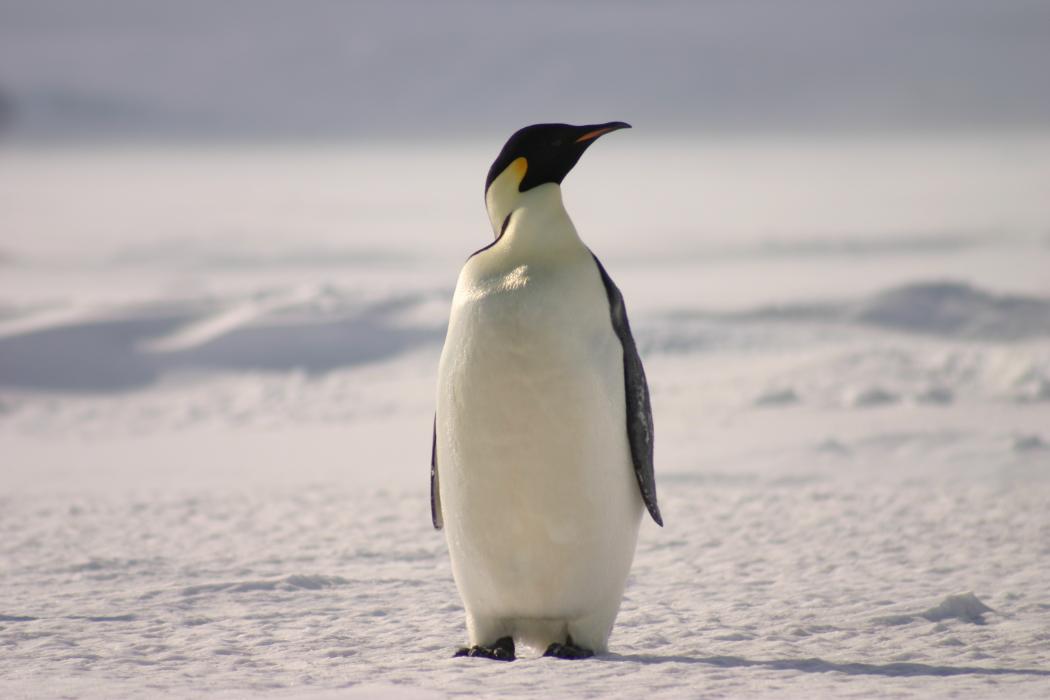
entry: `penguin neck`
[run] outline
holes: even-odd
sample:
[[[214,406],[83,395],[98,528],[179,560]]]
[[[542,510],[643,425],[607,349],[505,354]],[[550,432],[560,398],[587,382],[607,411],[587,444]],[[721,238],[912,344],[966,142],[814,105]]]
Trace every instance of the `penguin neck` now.
[[[534,251],[538,253],[553,254],[563,249],[584,247],[564,206],[560,186],[555,183],[547,183],[532,188],[525,192],[491,193],[487,200],[488,212],[495,234],[501,245],[523,251]]]

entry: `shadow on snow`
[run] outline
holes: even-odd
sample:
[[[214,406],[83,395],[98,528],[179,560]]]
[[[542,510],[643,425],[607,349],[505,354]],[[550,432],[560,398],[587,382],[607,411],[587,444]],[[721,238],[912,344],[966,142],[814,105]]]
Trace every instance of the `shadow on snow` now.
[[[0,386],[56,391],[115,392],[147,386],[169,371],[219,370],[268,371],[299,370],[313,374],[384,360],[429,343],[439,343],[445,332],[444,326],[416,326],[399,323],[396,315],[424,301],[419,295],[383,300],[347,314],[318,313],[270,317],[234,325],[199,341],[164,351],[150,350],[150,343],[201,321],[201,312],[184,309],[158,309],[131,317],[87,320],[0,338]]]
[[[869,675],[893,677],[977,675],[995,676],[1010,675],[1022,675],[1050,677],[1050,670],[1038,669],[982,667],[978,666],[944,666],[902,662],[883,664],[873,664],[854,662],[832,662],[817,658],[760,660],[731,656],[694,657],[688,656],[628,655],[613,654],[603,658],[610,661],[620,661],[649,664],[675,663],[709,665],[724,668],[760,668],[811,673],[827,673],[834,672],[852,675]]]

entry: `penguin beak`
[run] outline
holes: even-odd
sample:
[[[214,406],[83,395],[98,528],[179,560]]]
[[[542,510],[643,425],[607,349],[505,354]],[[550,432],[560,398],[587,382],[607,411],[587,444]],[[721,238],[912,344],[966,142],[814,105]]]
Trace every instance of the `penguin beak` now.
[[[612,131],[627,128],[631,128],[631,125],[624,122],[609,122],[609,123],[584,126],[580,128],[584,133],[574,140],[578,144],[592,142],[599,137]]]

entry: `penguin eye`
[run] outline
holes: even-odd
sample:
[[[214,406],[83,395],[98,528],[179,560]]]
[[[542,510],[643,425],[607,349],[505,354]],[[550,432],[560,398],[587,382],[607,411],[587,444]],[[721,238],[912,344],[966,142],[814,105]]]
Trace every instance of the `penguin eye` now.
[[[563,141],[562,139],[557,139],[553,141],[552,140],[551,145],[553,147],[559,147],[562,145]]]

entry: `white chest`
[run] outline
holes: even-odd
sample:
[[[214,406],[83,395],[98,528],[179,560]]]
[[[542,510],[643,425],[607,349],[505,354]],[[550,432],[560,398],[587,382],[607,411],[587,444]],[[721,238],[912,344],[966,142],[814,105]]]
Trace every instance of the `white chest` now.
[[[593,260],[582,257],[571,262],[522,264],[495,271],[466,267],[457,290],[440,373],[461,408],[505,412],[511,409],[522,411],[549,411],[562,402],[572,402],[585,409],[615,397],[622,400],[622,349],[611,327],[607,299]]]

